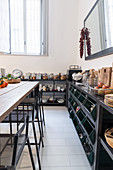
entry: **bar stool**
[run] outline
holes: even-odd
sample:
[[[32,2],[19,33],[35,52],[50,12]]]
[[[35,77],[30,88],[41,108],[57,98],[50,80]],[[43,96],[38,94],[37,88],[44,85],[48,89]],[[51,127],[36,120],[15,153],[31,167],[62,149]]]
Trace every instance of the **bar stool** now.
[[[35,112],[36,103],[36,99],[34,98],[26,98],[16,107],[18,108],[15,108],[11,114],[11,117],[10,115],[2,122],[5,123],[10,123],[10,134],[12,134],[12,123],[16,123],[17,125],[17,132],[19,128],[19,127],[23,122],[26,115],[29,115],[29,123],[32,123],[33,133],[35,142],[30,143],[30,145],[35,145],[36,149],[37,156],[38,160],[39,170],[41,170],[41,166],[39,154],[40,145],[42,144],[42,147],[44,147],[42,135],[42,133],[39,121],[38,120],[40,119],[35,119],[37,112],[36,110]],[[39,142],[37,142],[37,137],[36,133],[35,122],[39,123],[38,124],[40,137],[39,139]],[[38,147],[39,145],[39,149]],[[12,142],[12,139],[11,140]]]
[[[44,138],[44,130],[45,122],[44,109],[42,99],[42,92],[40,92],[42,91],[38,92],[37,101],[37,105],[39,116],[39,120],[41,124],[42,130],[42,134]]]
[[[44,109],[42,99],[42,92],[40,92],[42,91],[38,92],[38,104],[40,108],[40,113],[42,113],[42,121],[45,127],[45,120]]]
[[[31,142],[33,143],[30,142],[31,146],[32,145],[35,145],[36,149],[37,157],[38,158],[39,170],[41,170],[41,164],[39,154],[40,144],[41,146],[41,143],[43,148],[44,146],[43,140],[41,127],[40,125],[39,118],[35,119],[36,115],[38,116],[38,112],[37,114],[38,110],[36,109],[35,111],[35,109],[37,106],[37,102],[36,98],[26,98],[19,104],[18,108],[18,112],[21,112],[22,109],[22,111],[23,115],[25,115],[26,112],[30,117],[29,122],[30,123],[32,123],[32,125],[34,137],[35,142]],[[39,123],[38,124],[40,137],[39,138],[39,142],[37,142],[37,137],[35,125],[35,122]],[[23,106],[21,107],[23,108],[19,110],[19,107]],[[19,127],[19,123],[20,123],[18,120],[18,125]]]
[[[31,122],[33,127],[33,132],[34,130],[36,134],[35,123],[36,121],[38,124],[39,132],[40,136],[39,141],[39,148],[41,143],[42,143],[42,147],[44,147],[43,138],[43,128],[41,124],[40,126],[40,122],[42,122],[42,114],[40,114],[40,119],[39,116],[38,107],[37,103],[37,99],[35,98],[25,98],[19,105],[19,106],[26,107],[27,107],[26,111],[24,108],[24,112],[27,111],[31,116],[31,118],[29,122]],[[29,112],[32,111],[32,113]]]
[[[31,147],[28,135],[29,118],[29,116],[28,114],[25,118],[24,116],[24,121],[23,125],[19,129],[15,135],[7,134],[3,135],[5,134],[0,134],[0,137],[3,137],[3,139],[7,137],[11,137],[9,136],[13,137],[13,142],[12,144],[8,142],[7,146],[1,150],[3,151],[0,152],[0,156],[2,160],[2,157],[3,153],[8,145],[11,145],[14,146],[10,148],[13,150],[11,154],[10,153],[10,157],[8,157],[8,161],[11,157],[12,158],[10,163],[9,164],[6,162],[5,161],[5,165],[0,165],[0,170],[16,170],[17,165],[21,156],[23,150],[26,143],[27,142],[29,153],[31,160],[33,170],[36,170],[33,158]],[[8,152],[9,154],[9,151]],[[4,157],[3,158],[4,160]]]

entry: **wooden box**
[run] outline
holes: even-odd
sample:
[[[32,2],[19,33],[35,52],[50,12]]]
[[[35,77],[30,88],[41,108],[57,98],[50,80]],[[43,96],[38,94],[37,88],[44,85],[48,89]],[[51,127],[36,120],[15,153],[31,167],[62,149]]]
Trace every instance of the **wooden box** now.
[[[98,70],[98,82],[101,82],[109,86],[111,85],[111,79],[112,67],[105,67],[103,68]]]

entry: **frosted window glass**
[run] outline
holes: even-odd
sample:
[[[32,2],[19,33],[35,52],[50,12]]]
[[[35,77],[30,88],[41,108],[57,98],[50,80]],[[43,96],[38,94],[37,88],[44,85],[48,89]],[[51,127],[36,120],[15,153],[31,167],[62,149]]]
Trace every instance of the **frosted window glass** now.
[[[0,52],[4,52],[8,53],[10,52],[9,39],[9,5],[8,0],[0,0]]]
[[[104,6],[105,14],[105,18],[106,32],[106,46],[108,47],[112,47],[113,43],[113,20],[112,22],[113,14],[113,1],[111,0],[104,0]]]

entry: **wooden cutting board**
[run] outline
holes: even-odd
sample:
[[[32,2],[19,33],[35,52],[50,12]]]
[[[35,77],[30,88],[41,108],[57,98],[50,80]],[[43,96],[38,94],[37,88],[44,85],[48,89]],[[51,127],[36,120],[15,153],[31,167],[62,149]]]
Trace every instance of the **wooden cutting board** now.
[[[7,80],[8,84],[11,84],[20,83],[20,78],[15,79]]]
[[[111,80],[111,87],[113,87],[113,64],[112,62],[112,67]]]
[[[103,68],[98,70],[98,82],[101,82],[109,86],[111,85],[111,79],[112,67],[105,67]]]

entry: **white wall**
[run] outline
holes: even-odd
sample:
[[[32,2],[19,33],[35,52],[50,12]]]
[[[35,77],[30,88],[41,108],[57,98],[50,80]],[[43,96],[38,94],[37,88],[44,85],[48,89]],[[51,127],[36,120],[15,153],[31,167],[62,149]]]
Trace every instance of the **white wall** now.
[[[42,56],[44,57],[36,56],[18,56],[0,55],[0,67],[2,67],[6,68],[6,72],[12,72],[12,70],[16,68],[20,68],[24,73],[27,72],[45,72],[49,73],[52,72],[56,73],[63,72],[65,73],[69,66],[69,65],[77,63],[76,62],[76,47],[75,49],[76,43],[76,39],[78,31],[77,28],[78,28],[76,25],[78,17],[77,16],[78,5],[77,4],[78,0],[49,0],[49,56]]]
[[[49,56],[42,56],[44,57],[36,56],[18,56],[0,55],[0,67],[2,67],[6,68],[6,72],[12,72],[12,70],[16,68],[20,68],[24,73],[27,72],[45,72],[49,73],[52,72],[57,73],[62,72],[66,73],[67,70],[70,64],[79,64],[83,69],[94,68],[99,68],[103,66],[111,66],[111,65],[113,61],[113,55],[112,55],[89,61],[85,61],[84,58],[80,60],[79,47],[80,31],[83,26],[83,21],[86,16],[96,0],[49,0]]]
[[[83,56],[83,59],[80,59],[79,50],[77,50],[78,55],[75,56],[77,56],[76,61],[77,64],[81,65],[83,69],[95,68],[96,69],[106,66],[106,67],[111,66],[112,66],[113,59],[113,55],[111,55],[107,56],[92,60],[86,61],[85,60]],[[80,30],[83,26],[83,22],[84,18],[85,18],[95,2],[97,1],[95,0],[79,0],[79,6],[78,21],[78,30]],[[77,45],[77,49],[79,49],[79,42],[80,34],[78,31],[78,34],[77,39],[78,37]]]

